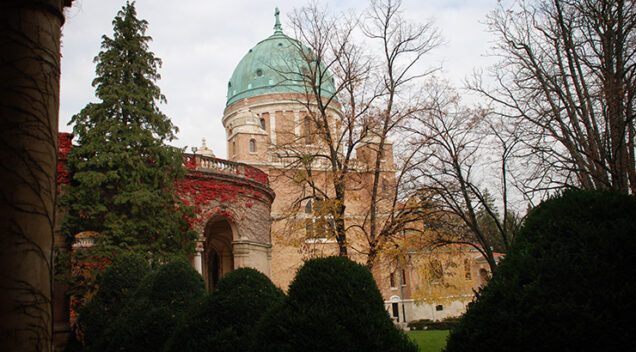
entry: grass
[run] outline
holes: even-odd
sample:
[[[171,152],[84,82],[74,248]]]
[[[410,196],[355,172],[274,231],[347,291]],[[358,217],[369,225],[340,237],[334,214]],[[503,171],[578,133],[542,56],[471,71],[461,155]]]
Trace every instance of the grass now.
[[[449,334],[449,330],[419,330],[415,331],[406,331],[407,335],[419,346],[419,350],[423,352],[438,352],[442,350],[446,345],[446,339]]]

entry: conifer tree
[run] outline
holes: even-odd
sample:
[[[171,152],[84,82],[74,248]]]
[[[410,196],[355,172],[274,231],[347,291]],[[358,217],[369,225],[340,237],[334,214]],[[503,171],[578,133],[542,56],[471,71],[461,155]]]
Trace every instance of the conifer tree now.
[[[155,263],[170,256],[187,254],[192,249],[194,234],[190,229],[185,215],[188,210],[180,201],[174,191],[174,182],[184,175],[182,151],[165,144],[174,139],[178,130],[159,109],[158,104],[167,101],[155,83],[160,77],[158,70],[162,62],[149,49],[148,44],[151,39],[146,33],[148,22],[136,17],[135,4],[127,2],[113,20],[114,32],[112,39],[104,34],[100,52],[94,60],[96,64],[96,77],[92,83],[101,102],[87,104],[78,114],[72,116],[73,132],[76,144],[68,156],[68,167],[73,176],[71,184],[63,193],[61,202],[67,213],[64,218],[63,229],[71,242],[76,234],[85,231],[95,231],[94,245],[88,253],[94,258],[111,258],[123,250],[131,250],[151,257]]]

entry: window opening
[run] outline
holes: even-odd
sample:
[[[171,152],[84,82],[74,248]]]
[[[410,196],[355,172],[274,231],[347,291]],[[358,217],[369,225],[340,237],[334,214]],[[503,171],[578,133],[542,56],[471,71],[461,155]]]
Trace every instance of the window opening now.
[[[305,140],[305,144],[312,144],[313,142],[311,127],[311,120],[309,117],[305,117],[304,122],[304,130]]]
[[[256,148],[255,141],[254,139],[251,139],[249,143],[250,152],[254,153],[255,151],[256,153]]]
[[[471,268],[469,259],[464,259],[464,263],[465,277],[466,280],[470,280],[472,277],[471,272]]]
[[[488,277],[488,271],[485,269],[483,268],[479,270],[479,273],[481,278],[484,283],[487,281]]]
[[[311,213],[312,211],[312,204],[311,200],[308,200],[305,206],[305,213]]]
[[[398,303],[392,303],[392,315],[395,319],[396,317],[399,323],[399,314]]]

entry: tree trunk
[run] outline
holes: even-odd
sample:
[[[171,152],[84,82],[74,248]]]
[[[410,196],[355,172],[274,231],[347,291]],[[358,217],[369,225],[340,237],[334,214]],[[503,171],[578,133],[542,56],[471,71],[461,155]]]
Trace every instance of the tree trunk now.
[[[0,282],[0,351],[51,351],[52,331],[52,262],[55,200],[56,194],[56,172],[60,63],[60,28],[63,23],[62,6],[70,5],[70,1],[56,0],[3,0],[0,6],[0,164]]]
[[[336,233],[336,239],[338,244],[339,250],[339,256],[348,257],[347,243],[345,223],[345,203],[344,205],[346,185],[343,178],[336,178],[334,181],[335,190],[336,194],[336,200],[338,200],[337,208],[335,209],[336,217],[335,221]]]

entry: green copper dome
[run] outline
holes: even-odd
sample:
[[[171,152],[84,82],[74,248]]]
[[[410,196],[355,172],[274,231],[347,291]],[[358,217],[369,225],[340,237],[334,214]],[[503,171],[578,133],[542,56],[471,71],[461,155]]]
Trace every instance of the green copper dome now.
[[[226,106],[244,98],[272,93],[305,93],[305,87],[299,75],[303,66],[308,67],[299,51],[299,45],[298,41],[287,36],[282,31],[278,16],[278,9],[275,10],[276,21],[274,34],[260,42],[247,53],[239,63],[235,69],[228,84],[227,102]],[[321,86],[322,96],[331,96],[335,92],[333,80],[330,76]],[[303,50],[310,50],[303,46]]]

